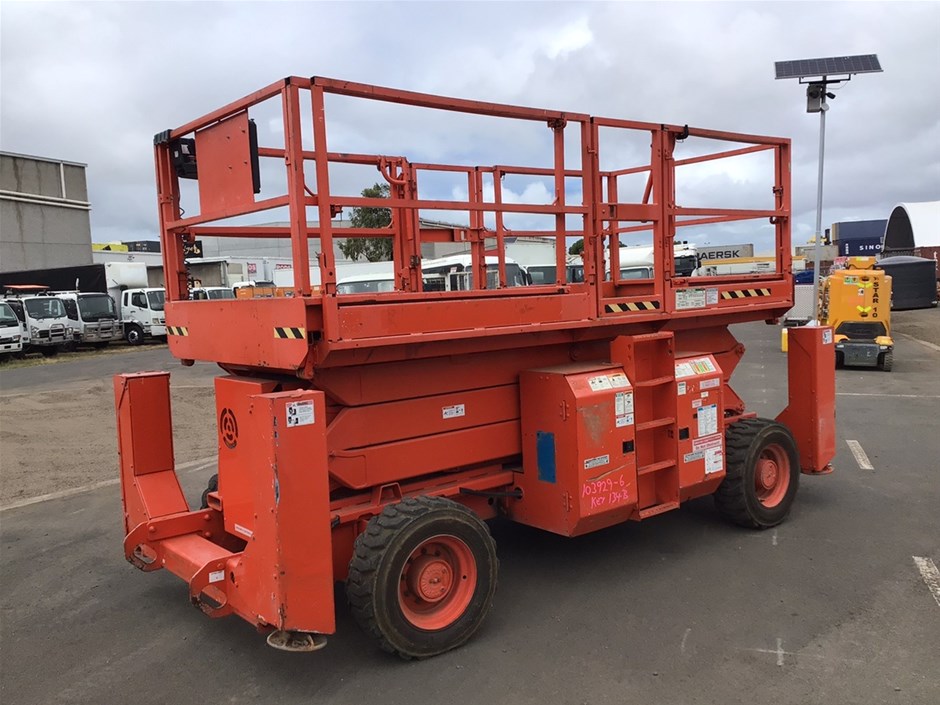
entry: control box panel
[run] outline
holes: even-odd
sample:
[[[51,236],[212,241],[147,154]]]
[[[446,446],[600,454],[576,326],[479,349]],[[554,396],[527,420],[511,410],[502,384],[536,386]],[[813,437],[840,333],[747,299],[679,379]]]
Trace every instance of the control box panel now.
[[[565,365],[522,372],[520,379],[521,418],[523,439],[523,471],[515,483],[522,491],[522,499],[511,504],[510,511],[514,520],[563,535],[573,536],[618,523],[631,517],[637,504],[634,392],[632,385],[621,367],[600,363],[573,363]]]

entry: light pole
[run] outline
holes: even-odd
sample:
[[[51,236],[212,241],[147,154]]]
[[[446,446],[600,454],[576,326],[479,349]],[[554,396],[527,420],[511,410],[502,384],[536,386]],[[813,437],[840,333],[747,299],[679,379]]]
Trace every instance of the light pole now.
[[[815,310],[813,324],[818,323],[819,304],[820,260],[822,233],[822,215],[826,114],[829,108],[827,99],[834,99],[835,95],[827,90],[828,85],[849,81],[854,74],[879,72],[883,71],[876,54],[775,62],[776,79],[798,78],[800,84],[807,84],[807,113],[820,113],[817,195],[814,247],[813,298]]]

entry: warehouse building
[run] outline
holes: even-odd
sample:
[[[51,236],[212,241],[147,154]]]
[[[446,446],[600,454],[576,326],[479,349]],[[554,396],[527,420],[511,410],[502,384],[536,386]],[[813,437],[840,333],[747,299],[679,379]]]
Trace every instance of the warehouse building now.
[[[84,164],[28,155],[0,152],[0,273],[84,266],[92,264],[90,209]]]
[[[940,201],[914,203],[900,203],[892,211],[883,233],[882,252],[883,256],[902,255],[915,255],[932,259],[938,259],[940,255]]]

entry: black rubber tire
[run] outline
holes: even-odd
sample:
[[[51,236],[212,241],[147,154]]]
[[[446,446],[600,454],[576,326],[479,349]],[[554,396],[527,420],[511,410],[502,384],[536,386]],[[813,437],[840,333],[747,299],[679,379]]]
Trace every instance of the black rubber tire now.
[[[211,492],[216,492],[218,489],[218,474],[213,474],[208,481],[206,489],[203,492],[201,496],[201,509],[208,509],[208,494]]]
[[[892,371],[893,363],[893,350],[890,350],[883,353],[882,360],[880,366],[883,371],[888,372]]]
[[[431,657],[461,646],[477,631],[491,608],[497,584],[498,563],[495,544],[485,523],[464,506],[446,498],[421,496],[385,507],[380,514],[371,518],[364,531],[356,540],[346,585],[346,593],[353,616],[366,633],[375,639],[381,649],[406,659]],[[424,541],[439,535],[454,536],[470,549],[477,568],[477,583],[469,604],[461,616],[445,628],[432,631],[417,628],[406,619],[399,602],[399,584],[405,564],[412,552]]]
[[[56,346],[45,346],[40,348],[41,355],[47,358],[57,356],[60,349]]]
[[[129,325],[125,332],[125,338],[128,343],[135,346],[144,343],[144,334],[142,329],[136,325]]]
[[[844,367],[844,354],[840,351],[836,351],[835,358],[835,364],[837,369],[840,369]]]
[[[780,524],[788,515],[796,495],[800,474],[799,458],[797,445],[789,429],[779,423],[768,419],[753,418],[736,421],[726,430],[726,476],[714,494],[715,503],[720,514],[730,522],[747,528],[766,529]],[[755,485],[755,473],[758,459],[765,447],[777,443],[786,453],[789,459],[790,482],[785,495],[775,507],[765,507],[758,497]]]

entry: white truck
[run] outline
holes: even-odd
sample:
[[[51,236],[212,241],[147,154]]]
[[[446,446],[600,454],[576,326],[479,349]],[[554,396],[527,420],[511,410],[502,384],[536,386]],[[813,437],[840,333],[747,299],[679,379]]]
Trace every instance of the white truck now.
[[[653,277],[654,251],[653,246],[631,246],[619,248],[620,280],[631,279],[648,279]],[[677,243],[674,247],[674,272],[676,276],[692,276],[698,266],[698,256],[696,246],[690,243]],[[526,268],[533,284],[551,284],[555,282],[556,264],[531,264]],[[568,283],[580,283],[584,281],[584,264],[581,255],[567,255],[566,260],[566,279]],[[610,280],[610,263],[605,250],[605,280]]]
[[[122,328],[118,316],[116,306],[110,295],[98,292],[56,292],[56,296],[63,301],[70,322],[71,332],[74,343],[91,345],[97,348],[106,347],[111,341],[122,338]]]
[[[139,345],[149,338],[165,338],[167,334],[165,322],[165,290],[161,287],[150,287],[145,263],[111,262],[105,264],[108,292],[116,305],[124,339],[132,345]]]
[[[65,307],[61,299],[44,293],[29,294],[20,292],[6,295],[5,301],[21,324],[21,343],[23,352],[40,352],[43,356],[52,357],[71,343],[70,326]],[[39,291],[45,287],[32,287]]]
[[[0,301],[0,358],[5,359],[20,354],[23,346],[22,339],[23,335],[21,323],[11,307],[4,301]]]
[[[471,256],[467,253],[422,261],[422,272],[425,291],[455,291],[472,289]],[[354,271],[354,265],[349,265],[343,270],[338,269],[337,294],[383,293],[395,290],[393,267],[391,262],[369,263],[369,271]],[[506,258],[505,267],[508,287],[526,286],[529,281],[525,270],[510,258]],[[498,257],[488,255],[485,260],[487,271],[487,288],[493,289],[498,288]]]
[[[149,338],[166,338],[167,333],[165,321],[165,288],[140,288],[138,289],[127,289],[121,292],[119,307],[124,338],[130,345],[139,345]]]
[[[190,299],[195,300],[219,300],[232,299],[236,298],[233,287],[197,287],[190,290]]]

